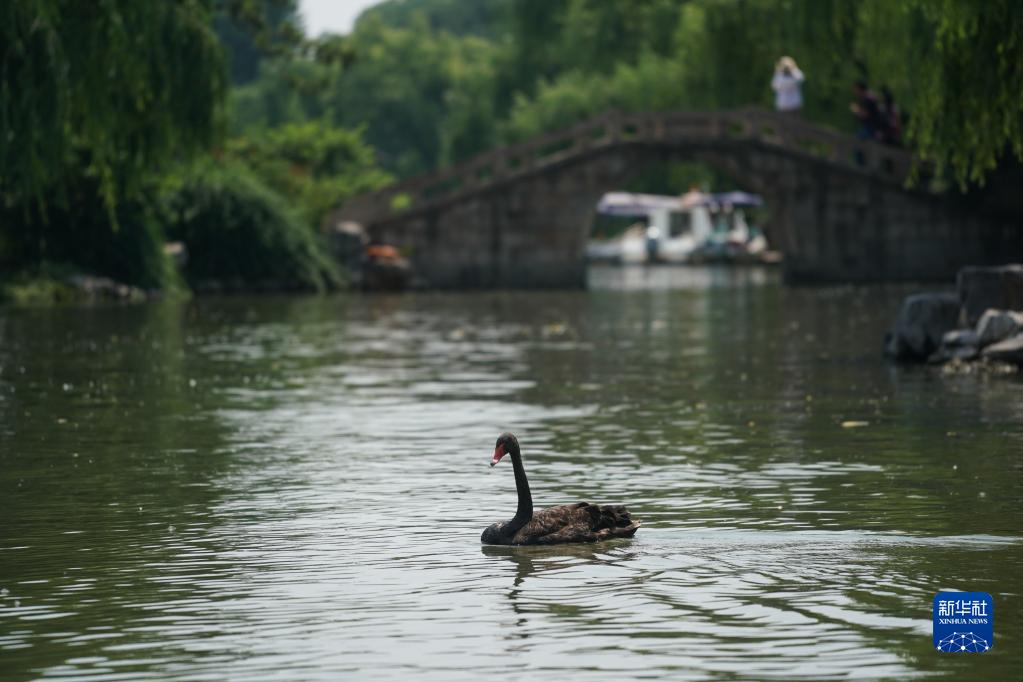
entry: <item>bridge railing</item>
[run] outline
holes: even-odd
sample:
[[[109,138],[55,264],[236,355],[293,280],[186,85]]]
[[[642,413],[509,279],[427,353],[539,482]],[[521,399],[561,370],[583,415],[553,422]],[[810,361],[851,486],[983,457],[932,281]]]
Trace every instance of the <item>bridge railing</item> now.
[[[611,112],[563,130],[545,134],[517,144],[493,150],[446,169],[404,181],[352,199],[342,212],[349,219],[366,222],[423,208],[486,189],[561,162],[616,145],[631,144],[669,144],[749,141],[873,175],[888,181],[903,183],[912,169],[913,157],[904,150],[854,138],[846,134],[812,125],[794,116],[756,109],[716,112],[667,112],[628,114]]]
[[[619,114],[612,112],[560,131],[545,134],[520,143],[486,152],[469,160],[430,174],[409,179],[352,199],[345,207],[344,214],[352,219],[361,220],[414,210],[441,200],[450,200],[463,194],[494,185],[578,155],[590,149],[605,147],[617,143],[621,126]]]
[[[874,141],[860,140],[844,133],[808,124],[795,116],[757,109],[747,109],[729,113],[735,124],[745,127],[744,135],[760,142],[818,158],[837,165],[842,165],[879,176],[883,179],[903,183],[913,169],[914,159],[906,149],[884,145]]]

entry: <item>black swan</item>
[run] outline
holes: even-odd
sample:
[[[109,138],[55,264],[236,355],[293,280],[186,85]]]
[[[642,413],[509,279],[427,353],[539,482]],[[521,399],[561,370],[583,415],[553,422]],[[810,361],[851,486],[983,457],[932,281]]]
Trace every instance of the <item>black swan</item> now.
[[[598,506],[583,502],[556,506],[533,513],[531,494],[523,466],[518,442],[515,436],[505,432],[498,438],[490,467],[495,466],[505,454],[509,454],[512,460],[518,496],[518,509],[512,520],[504,523],[496,523],[485,529],[481,537],[483,543],[501,545],[538,545],[592,542],[633,536],[641,524],[633,520],[624,506]]]

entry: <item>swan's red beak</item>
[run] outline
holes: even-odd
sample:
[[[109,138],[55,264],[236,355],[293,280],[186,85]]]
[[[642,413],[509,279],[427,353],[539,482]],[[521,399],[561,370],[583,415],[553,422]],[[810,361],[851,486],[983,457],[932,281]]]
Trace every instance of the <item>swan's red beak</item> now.
[[[490,466],[492,467],[496,465],[506,453],[505,452],[503,445],[498,445],[495,450]]]

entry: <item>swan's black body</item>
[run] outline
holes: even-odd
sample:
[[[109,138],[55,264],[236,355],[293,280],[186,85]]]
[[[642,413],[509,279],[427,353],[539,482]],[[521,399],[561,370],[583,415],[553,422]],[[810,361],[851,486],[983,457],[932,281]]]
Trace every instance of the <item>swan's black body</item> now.
[[[511,456],[518,495],[518,507],[515,516],[508,522],[494,524],[485,529],[481,537],[482,543],[506,545],[527,545],[593,542],[614,538],[632,537],[640,525],[640,521],[633,521],[624,506],[598,506],[583,502],[553,507],[534,513],[531,494],[521,458],[518,442],[514,435],[506,433],[499,436],[491,466],[494,466],[506,453]]]

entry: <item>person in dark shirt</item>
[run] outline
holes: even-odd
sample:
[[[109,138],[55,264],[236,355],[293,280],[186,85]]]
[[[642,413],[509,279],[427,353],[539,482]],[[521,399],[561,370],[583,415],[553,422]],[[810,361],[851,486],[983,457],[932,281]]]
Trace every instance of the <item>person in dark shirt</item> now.
[[[902,123],[902,114],[898,105],[895,101],[892,91],[886,86],[882,86],[881,91],[881,113],[884,123],[881,138],[884,143],[894,146],[901,145]]]
[[[857,120],[859,125],[856,135],[857,139],[864,140],[881,140],[884,127],[883,117],[877,96],[869,89],[864,81],[860,80],[854,83],[853,87],[854,101],[850,103],[850,109]],[[866,166],[866,158],[863,148],[857,148],[854,153],[856,163],[860,166]]]
[[[857,132],[857,139],[881,139],[884,128],[884,122],[877,96],[869,89],[864,81],[855,81],[853,91],[855,99],[850,105],[850,109],[859,122],[859,128]]]

